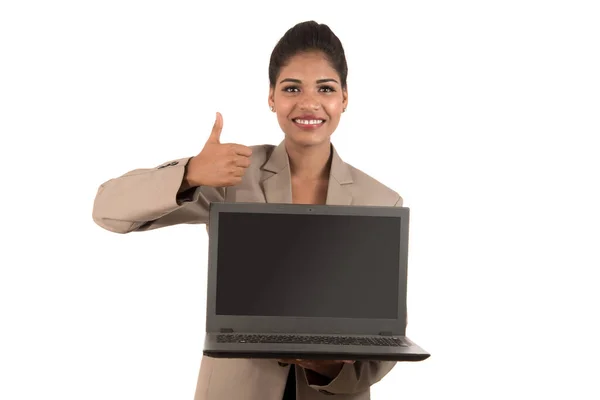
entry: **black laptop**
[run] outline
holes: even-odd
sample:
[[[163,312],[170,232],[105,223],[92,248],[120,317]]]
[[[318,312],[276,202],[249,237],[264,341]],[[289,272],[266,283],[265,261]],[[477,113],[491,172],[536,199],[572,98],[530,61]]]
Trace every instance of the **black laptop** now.
[[[314,205],[258,203],[211,203],[209,227],[209,254],[205,351],[206,356],[222,358],[244,358],[360,360],[422,361],[430,355],[406,336],[406,305],[409,208],[395,207]]]

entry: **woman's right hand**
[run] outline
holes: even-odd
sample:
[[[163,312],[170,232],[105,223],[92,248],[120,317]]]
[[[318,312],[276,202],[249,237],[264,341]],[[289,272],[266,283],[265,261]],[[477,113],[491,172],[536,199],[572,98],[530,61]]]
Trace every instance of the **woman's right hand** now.
[[[217,112],[216,119],[212,131],[201,152],[189,160],[184,179],[186,186],[190,187],[207,186],[216,187],[233,186],[241,182],[246,170],[250,165],[250,158],[252,151],[249,147],[237,144],[224,144],[220,143],[220,137],[223,126],[223,119],[221,114]]]

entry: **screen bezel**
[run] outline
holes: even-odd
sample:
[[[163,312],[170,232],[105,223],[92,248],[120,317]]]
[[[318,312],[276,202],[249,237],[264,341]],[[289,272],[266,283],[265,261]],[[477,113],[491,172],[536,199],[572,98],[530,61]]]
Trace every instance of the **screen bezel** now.
[[[225,328],[237,332],[260,333],[291,333],[356,334],[375,335],[386,332],[396,335],[405,335],[406,323],[406,301],[409,219],[410,212],[408,207],[320,205],[281,204],[269,203],[239,203],[215,202],[210,205],[208,230],[209,234],[208,259],[206,327],[207,332],[218,332]],[[243,213],[258,213],[332,215],[350,216],[354,215],[395,217],[400,219],[399,271],[398,294],[398,315],[394,319],[332,318],[291,317],[219,315],[216,313],[217,262],[219,214],[228,212]]]

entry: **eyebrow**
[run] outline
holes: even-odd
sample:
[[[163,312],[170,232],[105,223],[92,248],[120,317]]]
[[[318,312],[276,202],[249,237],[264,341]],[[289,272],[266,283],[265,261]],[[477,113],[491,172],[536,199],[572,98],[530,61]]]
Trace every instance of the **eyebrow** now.
[[[288,82],[300,84],[302,83],[301,80],[297,79],[287,78],[280,81],[280,84],[286,82]],[[320,79],[315,82],[318,84],[320,84],[328,82],[334,82],[338,84],[340,84],[334,79],[330,78],[326,78],[324,79]]]

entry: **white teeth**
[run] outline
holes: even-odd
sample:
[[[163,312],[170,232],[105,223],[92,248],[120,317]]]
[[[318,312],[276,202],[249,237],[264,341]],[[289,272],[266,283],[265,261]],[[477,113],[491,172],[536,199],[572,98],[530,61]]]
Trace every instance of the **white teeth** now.
[[[295,119],[295,122],[306,125],[314,125],[319,124],[324,122],[325,121],[320,119],[318,120],[309,120]]]

